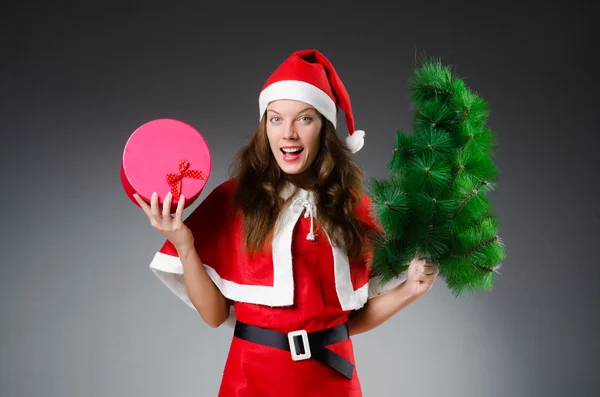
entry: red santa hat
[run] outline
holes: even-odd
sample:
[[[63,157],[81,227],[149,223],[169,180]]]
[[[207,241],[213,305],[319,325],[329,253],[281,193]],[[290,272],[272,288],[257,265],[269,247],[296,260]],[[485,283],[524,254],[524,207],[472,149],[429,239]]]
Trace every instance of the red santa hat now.
[[[298,100],[310,104],[335,126],[337,126],[337,112],[338,106],[344,111],[349,135],[346,139],[346,143],[350,150],[354,153],[360,150],[364,143],[364,131],[354,129],[354,120],[349,96],[342,82],[333,66],[325,56],[316,50],[303,50],[295,52],[290,56],[273,72],[264,85],[259,97],[260,118],[262,118],[269,103],[275,100],[284,99]]]

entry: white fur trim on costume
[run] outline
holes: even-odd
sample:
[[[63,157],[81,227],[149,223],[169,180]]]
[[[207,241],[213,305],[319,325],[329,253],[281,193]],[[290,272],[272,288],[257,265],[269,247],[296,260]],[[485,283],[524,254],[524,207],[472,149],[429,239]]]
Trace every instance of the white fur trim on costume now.
[[[209,276],[225,297],[234,301],[274,306],[291,306],[294,302],[294,288],[293,271],[291,250],[293,230],[304,209],[302,204],[291,206],[281,213],[276,223],[276,231],[272,244],[274,270],[273,286],[251,285],[241,284],[222,278],[215,269],[208,265],[204,264]],[[150,266],[159,279],[177,296],[189,306],[194,308],[187,294],[183,279],[183,269],[179,257],[157,252]]]
[[[164,283],[173,293],[192,309],[196,310],[189,297],[184,283],[182,263],[178,257],[158,252],[157,252],[150,264],[150,268],[160,281]],[[234,327],[236,319],[234,309],[232,304],[230,311],[230,316],[225,322],[226,326]],[[205,267],[210,275],[211,268],[205,264]]]
[[[347,136],[346,139],[346,144],[353,154],[354,153],[358,152],[363,146],[364,144],[364,140],[365,132],[362,130],[356,130],[352,134]]]
[[[325,233],[332,247],[334,267],[335,284],[338,297],[341,306],[343,310],[351,310],[360,309],[367,302],[369,287],[369,282],[355,290],[352,281],[349,261],[346,250],[343,246],[339,247],[334,247],[331,243],[329,235]],[[308,205],[315,207],[315,205],[312,193],[302,189],[296,189],[296,197],[293,203],[298,203],[305,208]],[[281,195],[286,199],[294,193],[292,184],[287,184]]]
[[[320,89],[313,85],[302,81],[290,80],[282,80],[274,83],[265,88],[259,95],[259,121],[263,116],[269,103],[276,100],[283,99],[298,100],[310,104],[335,126],[337,125],[337,108],[335,102],[330,96]]]
[[[401,284],[405,281],[407,277],[406,272],[399,274],[399,276],[392,279],[385,283],[381,284],[379,279],[376,277],[371,278],[368,283],[368,295],[369,299],[377,296],[382,295],[388,292],[392,289]]]
[[[272,244],[272,258],[274,269],[273,286],[249,285],[236,283],[222,278],[215,269],[208,265],[204,264],[209,276],[225,297],[234,301],[266,305],[271,307],[290,306],[294,304],[294,289],[292,247],[293,231],[297,222],[307,205],[315,206],[314,199],[312,193],[289,184],[282,190],[281,196],[286,199],[294,195],[294,201],[280,214],[275,226],[275,233]],[[345,310],[359,309],[367,302],[371,288],[369,281],[355,291],[352,282],[348,257],[344,247],[332,247],[336,288],[341,307]],[[190,307],[195,309],[186,292],[183,276],[183,269],[180,259],[176,256],[157,252],[151,262],[150,267],[157,277],[178,297]],[[232,313],[226,323],[232,327],[235,323],[235,314],[232,307]]]
[[[350,266],[346,250],[342,247],[336,247],[332,246],[334,264],[335,284],[338,297],[341,306],[343,310],[354,310],[359,309],[366,303],[368,296],[368,283],[367,283],[355,291],[354,289],[351,277]],[[327,234],[327,238],[331,241],[331,240]]]
[[[294,302],[294,288],[293,271],[291,250],[293,229],[302,212],[303,208],[299,206],[292,206],[280,214],[275,226],[276,231],[272,244],[272,256],[274,277],[272,286],[239,284],[222,278],[213,268],[207,268],[208,273],[212,280],[226,297],[234,301],[265,305],[273,307],[282,306],[291,306]]]
[[[272,243],[273,253],[274,275],[273,286],[251,285],[241,284],[222,278],[215,269],[208,265],[204,264],[209,276],[225,297],[235,301],[273,306],[291,306],[294,302],[294,291],[293,272],[291,252],[292,236],[294,227],[303,210],[302,206],[293,206],[281,214],[275,226],[280,231],[275,236]],[[183,281],[183,272],[181,263],[178,257],[164,254],[158,252],[151,266],[159,278],[179,297],[187,304],[193,308],[193,305],[189,299]],[[156,270],[162,271],[158,274]]]

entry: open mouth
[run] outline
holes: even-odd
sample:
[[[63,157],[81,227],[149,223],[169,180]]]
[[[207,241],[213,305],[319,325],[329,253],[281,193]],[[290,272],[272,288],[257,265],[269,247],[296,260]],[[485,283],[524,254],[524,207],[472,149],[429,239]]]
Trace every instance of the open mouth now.
[[[299,160],[303,151],[303,147],[282,147],[284,148],[280,148],[280,150],[283,154],[283,160],[287,162],[293,162]]]
[[[303,151],[303,148],[301,147],[291,147],[287,148],[280,148],[280,150],[284,155],[291,156],[295,156],[299,154]]]

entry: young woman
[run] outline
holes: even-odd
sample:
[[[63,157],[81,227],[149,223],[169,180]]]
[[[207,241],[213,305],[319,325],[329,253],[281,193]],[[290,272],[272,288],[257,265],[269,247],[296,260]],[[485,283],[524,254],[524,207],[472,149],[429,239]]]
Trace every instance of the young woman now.
[[[260,124],[237,157],[232,178],[217,186],[184,221],[182,215],[185,199],[181,197],[174,216],[168,213],[172,197],[167,196],[161,210],[155,193],[149,205],[136,197],[152,224],[167,240],[149,265],[155,274],[180,298],[199,313],[207,324],[215,328],[226,322],[235,328],[218,396],[362,396],[350,336],[376,328],[430,289],[438,273],[436,264],[414,258],[406,274],[382,286],[369,271],[370,252],[365,235],[380,229],[371,212],[369,197],[363,192],[363,173],[350,156],[362,147],[364,132],[355,130],[348,94],[330,62],[316,50],[302,50],[294,53],[275,70],[264,86],[259,98]],[[345,112],[349,134],[345,143],[336,135],[336,118],[338,106]]]

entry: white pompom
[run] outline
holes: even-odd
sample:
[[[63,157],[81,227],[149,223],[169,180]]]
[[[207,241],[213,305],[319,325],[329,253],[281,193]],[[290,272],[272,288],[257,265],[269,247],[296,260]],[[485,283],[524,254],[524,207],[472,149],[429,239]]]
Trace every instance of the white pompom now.
[[[364,144],[364,140],[365,132],[362,130],[356,130],[352,135],[348,135],[346,138],[346,144],[353,154],[354,153],[358,152],[363,146]]]

